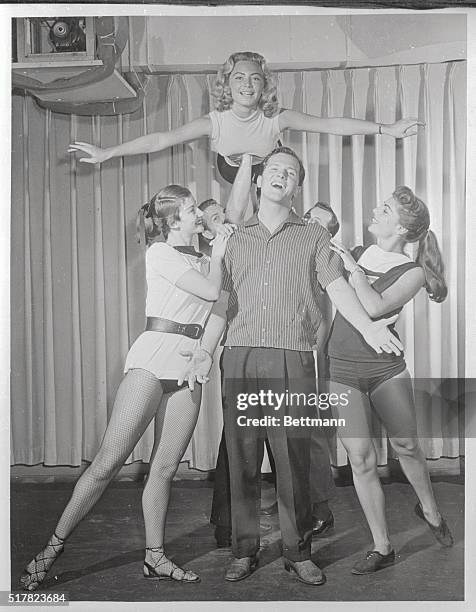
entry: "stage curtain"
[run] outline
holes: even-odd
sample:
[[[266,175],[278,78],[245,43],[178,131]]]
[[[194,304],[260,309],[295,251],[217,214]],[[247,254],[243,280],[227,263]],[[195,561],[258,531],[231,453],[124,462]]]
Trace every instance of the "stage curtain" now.
[[[200,201],[211,196],[225,201],[230,187],[215,174],[214,156],[206,139],[150,155],[110,160],[99,167],[79,163],[66,149],[73,139],[107,146],[148,133],[173,128],[210,110],[210,75],[150,75],[142,109],[132,115],[90,118],[57,114],[38,108],[31,97],[14,96],[12,126],[12,283],[11,464],[78,465],[93,458],[103,435],[128,348],[143,328],[145,294],[144,247],[136,242],[135,217],[136,209],[163,186],[173,182],[189,186]],[[295,208],[301,214],[318,199],[331,202],[343,225],[338,238],[350,246],[369,240],[365,227],[374,206],[390,195],[397,184],[408,184],[429,204],[434,229],[444,254],[449,290],[448,299],[442,304],[430,303],[423,291],[404,310],[399,322],[410,370],[416,378],[418,396],[428,403],[427,380],[464,378],[465,170],[466,108],[466,63],[454,63],[326,71],[284,72],[278,74],[280,105],[323,116],[351,116],[389,123],[402,116],[418,116],[427,126],[415,137],[398,142],[387,136],[343,137],[314,134],[284,133],[283,142],[293,147],[303,158],[308,174]],[[194,468],[213,469],[222,422],[218,384],[205,392],[199,424],[185,457]],[[422,441],[427,458],[454,457],[462,454],[458,418],[448,418],[449,405],[443,401],[436,406],[430,403],[420,415],[425,430],[433,433]],[[129,459],[148,461],[152,446],[152,432],[149,428]],[[382,430],[375,431],[380,463],[387,463],[387,445]],[[333,463],[340,466],[347,462],[341,445],[333,444]]]

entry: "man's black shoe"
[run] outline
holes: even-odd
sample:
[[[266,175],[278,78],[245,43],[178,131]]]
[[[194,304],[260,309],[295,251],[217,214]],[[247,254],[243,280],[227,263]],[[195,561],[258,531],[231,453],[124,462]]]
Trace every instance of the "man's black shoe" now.
[[[233,582],[239,581],[249,577],[256,567],[258,563],[258,557],[255,555],[250,557],[234,558],[229,565],[225,574],[225,580]]]
[[[334,526],[334,517],[331,511],[325,519],[317,519],[313,518],[313,527],[312,532],[313,536],[320,536],[325,534],[332,530]]]
[[[277,514],[278,512],[278,505],[277,501],[271,505],[267,507],[261,507],[260,511],[260,515],[263,516],[272,516]]]
[[[299,581],[309,585],[316,586],[323,585],[326,581],[326,577],[318,566],[313,563],[310,559],[298,562],[294,562],[286,558],[284,561],[286,571],[294,575]]]

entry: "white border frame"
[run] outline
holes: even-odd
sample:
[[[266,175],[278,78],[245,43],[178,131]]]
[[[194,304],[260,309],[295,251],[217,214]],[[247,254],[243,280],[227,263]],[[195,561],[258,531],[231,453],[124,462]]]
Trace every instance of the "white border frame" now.
[[[357,9],[330,7],[325,8],[294,6],[236,6],[220,7],[126,4],[0,4],[0,41],[11,41],[11,17],[77,15],[84,16],[109,15],[219,16],[280,14],[285,15],[325,15],[368,14],[378,10],[379,14],[420,13],[460,13],[467,15],[467,56],[468,60],[467,81],[467,119],[466,212],[467,237],[476,234],[476,183],[476,173],[470,172],[476,166],[476,8],[450,8],[424,11],[400,9]],[[10,591],[10,530],[9,497],[10,425],[9,421],[10,393],[9,381],[10,363],[10,218],[11,93],[10,57],[4,54],[0,63],[0,102],[2,111],[0,123],[0,182],[4,194],[1,206],[2,216],[0,226],[0,260],[2,268],[0,279],[0,436],[0,518],[0,590]],[[324,607],[325,611],[358,610],[365,607],[366,612],[396,610],[438,612],[459,611],[474,612],[476,608],[476,555],[473,547],[476,543],[476,524],[474,518],[474,509],[476,505],[476,440],[466,439],[465,509],[466,513],[465,538],[465,600],[461,602],[399,602],[395,601],[355,602],[322,602],[318,601],[274,602],[133,602],[72,602],[69,607],[79,610],[142,610],[147,609],[174,610],[220,610],[226,609],[281,610],[315,610],[316,605]],[[474,265],[466,265],[466,376],[476,379],[476,319],[469,316],[476,302],[476,292],[473,275]],[[466,239],[466,262],[476,262],[476,240]],[[26,606],[15,606],[15,609],[26,610]]]

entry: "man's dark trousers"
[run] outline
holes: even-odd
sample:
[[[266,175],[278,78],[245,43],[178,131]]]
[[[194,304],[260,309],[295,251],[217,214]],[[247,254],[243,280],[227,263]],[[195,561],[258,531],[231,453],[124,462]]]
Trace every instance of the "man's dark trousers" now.
[[[316,393],[313,352],[271,348],[225,347],[222,358],[224,390],[224,421],[230,473],[232,520],[232,549],[235,557],[240,558],[255,555],[259,549],[260,472],[263,450],[264,438],[268,437],[276,467],[278,509],[283,547],[283,556],[293,561],[309,560],[312,531],[312,517],[309,493],[310,448],[311,426],[284,426],[284,416],[288,415],[294,418],[316,416],[315,407],[303,405],[282,405],[278,411],[272,406],[260,405],[243,410],[237,408],[238,395],[262,392],[312,394]],[[261,418],[265,416],[279,418],[279,426],[240,426],[238,417]]]

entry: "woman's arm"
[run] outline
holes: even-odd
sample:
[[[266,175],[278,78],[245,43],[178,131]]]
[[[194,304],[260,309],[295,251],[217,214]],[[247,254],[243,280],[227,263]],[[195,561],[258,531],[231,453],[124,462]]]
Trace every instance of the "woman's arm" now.
[[[205,329],[204,333],[201,339],[200,348],[206,351],[211,355],[213,355],[222,336],[226,325],[226,320],[229,298],[229,293],[222,290],[219,298],[213,306],[208,320]]]
[[[419,268],[413,268],[402,274],[400,278],[388,288],[381,293],[374,290],[368,282],[366,275],[360,268],[355,270],[352,276],[353,284],[357,296],[370,317],[375,318],[391,312],[403,306],[413,298],[423,286],[425,281],[423,270]]]
[[[210,261],[210,268],[207,277],[195,270],[189,270],[182,275],[175,283],[177,287],[201,298],[208,301],[216,301],[220,295],[222,280],[222,262],[225,252],[228,239],[234,231],[233,226],[226,224],[220,227],[220,231],[214,239]]]
[[[357,297],[355,292],[342,276],[341,276],[326,286],[326,290],[332,302],[339,311],[362,335],[367,343],[378,353],[382,352],[400,354],[403,349],[401,342],[395,336],[387,327],[396,320],[396,316],[373,322],[370,318]]]
[[[221,281],[221,272],[222,262],[221,258],[217,258],[212,256],[210,262],[210,270],[208,276],[206,277],[195,270],[190,270],[186,272],[180,277],[176,283],[177,287],[202,299],[208,301],[214,301],[218,299],[220,291]]]
[[[251,183],[252,163],[252,156],[248,154],[243,154],[239,168],[237,172],[225,210],[225,219],[231,223],[240,224],[245,220],[245,216],[249,201]]]
[[[424,126],[424,123],[419,121],[415,118],[409,118],[403,119],[391,124],[376,123],[369,121],[344,117],[322,118],[291,110],[283,110],[279,116],[279,124],[280,130],[291,129],[301,131],[328,133],[339,135],[350,135],[383,134],[391,136],[395,138],[403,138],[417,133],[418,126]]]
[[[132,155],[148,153],[160,151],[169,147],[206,136],[210,136],[211,132],[211,122],[208,116],[203,116],[175,129],[165,132],[159,132],[140,137],[118,145],[106,148],[100,148],[88,143],[80,142],[75,142],[69,146],[68,152],[73,152],[80,151],[85,153],[89,156],[81,158],[78,161],[92,164],[101,163],[111,158],[126,155]]]
[[[226,315],[229,297],[229,292],[222,291],[218,300],[214,304],[206,324],[204,332],[199,346],[194,351],[180,351],[181,355],[186,359],[186,363],[178,380],[179,386],[186,380],[193,391],[195,381],[203,384],[209,381],[208,376],[212,363],[212,359],[219,341],[223,334],[226,323]]]
[[[393,284],[381,293],[375,290],[369,283],[364,271],[358,265],[349,250],[335,240],[331,240],[331,249],[338,253],[341,258],[346,269],[350,274],[352,278],[354,289],[358,298],[370,317],[375,318],[393,311],[403,306],[412,299],[424,284],[425,280],[423,271],[420,267],[411,269],[406,272]]]
[[[323,292],[318,291],[315,296],[319,312],[321,313],[321,318],[319,326],[316,332],[315,343],[317,350],[319,354],[323,353],[329,334],[332,324],[333,317],[328,296]]]

